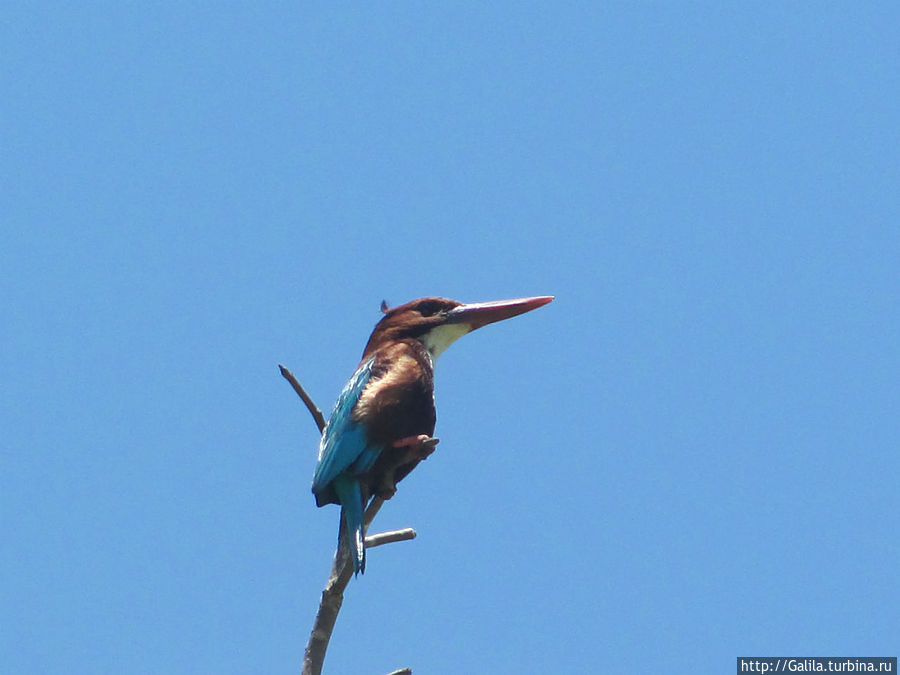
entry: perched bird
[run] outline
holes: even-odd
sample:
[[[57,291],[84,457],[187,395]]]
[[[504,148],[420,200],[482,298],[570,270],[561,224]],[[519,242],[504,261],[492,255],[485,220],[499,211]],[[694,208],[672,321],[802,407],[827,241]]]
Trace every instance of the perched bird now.
[[[360,364],[341,392],[322,435],[312,489],[318,506],[332,503],[341,504],[343,528],[347,533],[355,574],[365,570],[363,512],[371,497],[392,498],[397,483],[434,450],[437,440],[432,437],[436,420],[433,392],[433,371],[435,359],[454,341],[477,328],[530,311],[551,302],[552,295],[518,299],[468,304],[437,297],[422,298],[391,309],[382,303],[383,318],[376,325],[364,350]]]

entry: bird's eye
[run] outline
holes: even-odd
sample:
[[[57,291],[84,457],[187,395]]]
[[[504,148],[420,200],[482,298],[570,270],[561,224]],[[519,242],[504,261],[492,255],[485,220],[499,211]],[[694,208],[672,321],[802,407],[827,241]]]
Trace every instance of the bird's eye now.
[[[433,315],[437,313],[440,309],[439,303],[433,302],[423,302],[417,308],[420,314],[424,317],[428,317]]]

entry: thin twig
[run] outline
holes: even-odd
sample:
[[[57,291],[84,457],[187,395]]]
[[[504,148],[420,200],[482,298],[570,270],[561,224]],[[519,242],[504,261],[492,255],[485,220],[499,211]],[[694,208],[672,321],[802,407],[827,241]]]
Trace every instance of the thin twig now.
[[[365,548],[368,549],[382,545],[395,542],[411,540],[417,536],[416,531],[412,528],[405,528],[394,530],[367,536],[365,539]]]
[[[291,385],[295,391],[302,400],[311,414],[318,428],[320,435],[327,424],[321,411],[315,404],[307,393],[289,370],[279,363],[279,368],[282,375]]]

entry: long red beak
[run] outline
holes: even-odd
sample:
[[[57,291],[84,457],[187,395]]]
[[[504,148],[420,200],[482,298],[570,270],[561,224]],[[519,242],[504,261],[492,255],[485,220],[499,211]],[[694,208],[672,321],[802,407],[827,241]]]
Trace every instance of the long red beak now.
[[[547,304],[553,300],[555,296],[536,296],[532,297],[477,303],[465,304],[458,307],[449,312],[446,319],[446,323],[462,323],[470,325],[472,331],[488,324],[513,317],[535,309]]]

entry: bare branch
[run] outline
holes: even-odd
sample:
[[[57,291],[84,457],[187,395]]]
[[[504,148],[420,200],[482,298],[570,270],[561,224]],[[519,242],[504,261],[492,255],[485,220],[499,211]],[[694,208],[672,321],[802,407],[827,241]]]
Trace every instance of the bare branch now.
[[[367,530],[372,521],[384,503],[384,499],[376,496],[372,500],[369,505],[364,514],[364,528]]]
[[[279,368],[282,375],[291,385],[294,390],[302,400],[311,414],[321,435],[326,425],[326,422],[321,411],[315,404],[307,393],[288,369],[279,364]]]
[[[347,544],[347,538],[344,533],[344,524],[342,518],[339,533],[339,541],[330,575],[322,594],[320,605],[304,656],[302,675],[320,675],[323,666],[325,655],[343,599],[343,594],[353,574],[353,569]],[[383,499],[375,496],[364,514],[364,527],[367,528],[383,504]],[[391,535],[401,531],[383,533]],[[410,537],[403,537],[395,540],[400,541]],[[414,529],[406,528],[411,531],[415,537]],[[390,542],[381,540],[381,544]],[[374,535],[379,538],[384,535]]]
[[[368,549],[382,545],[395,542],[411,540],[417,536],[416,531],[412,528],[405,528],[394,530],[367,536],[365,539],[365,547]]]
[[[325,655],[343,599],[343,593],[350,580],[353,571],[344,533],[343,519],[341,519],[341,527],[339,533],[339,541],[330,575],[322,594],[321,600],[312,631],[305,651],[302,675],[321,675]]]

